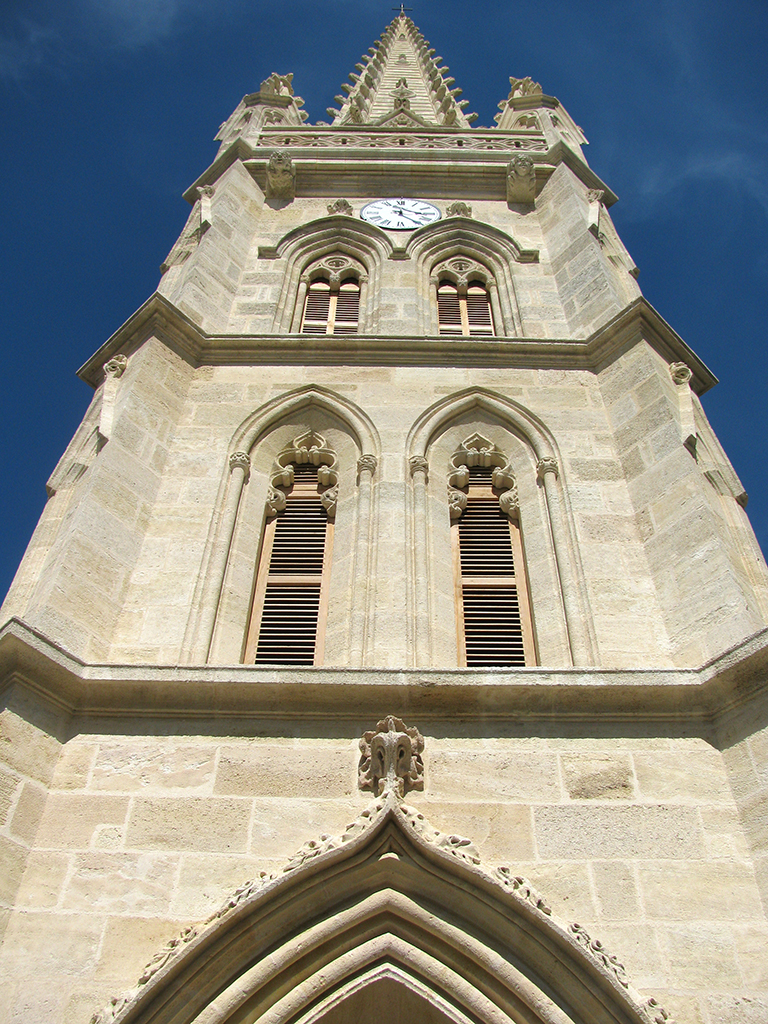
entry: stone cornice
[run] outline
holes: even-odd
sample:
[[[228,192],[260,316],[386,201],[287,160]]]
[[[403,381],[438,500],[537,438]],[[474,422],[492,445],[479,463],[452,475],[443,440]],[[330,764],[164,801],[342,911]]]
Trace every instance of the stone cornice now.
[[[344,130],[306,125],[290,127],[279,133],[264,132],[254,146],[239,138],[223,151],[183,195],[191,205],[198,199],[198,188],[214,184],[234,161],[241,160],[263,190],[266,186],[266,168],[271,153],[278,149],[288,151],[296,168],[296,196],[317,197],[369,197],[381,178],[381,189],[388,194],[401,183],[398,176],[402,175],[410,186],[424,188],[434,198],[454,198],[459,192],[464,199],[504,199],[506,195],[506,167],[513,155],[525,152],[534,159],[538,192],[559,164],[564,163],[588,189],[602,190],[604,206],[609,207],[619,198],[589,167],[581,156],[561,141],[548,149],[544,136],[537,132],[503,132],[493,129],[458,132],[454,129],[393,129],[377,132],[371,125]],[[346,138],[349,144],[313,146],[312,138],[323,139]],[[432,148],[411,148],[410,143],[428,134]],[[477,148],[486,140],[494,149]],[[361,144],[364,139],[377,140],[375,145]],[[381,144],[391,138],[391,147]],[[400,146],[401,137],[409,144]]]
[[[441,365],[448,361],[453,365],[534,368],[565,368],[595,371],[610,363],[623,349],[644,339],[667,360],[686,362],[693,374],[691,385],[701,395],[718,382],[715,376],[644,298],[639,298],[588,339],[481,338],[365,335],[340,336],[210,334],[202,330],[165,297],[156,292],[78,371],[79,377],[96,388],[102,381],[104,364],[117,353],[129,355],[153,335],[194,365],[270,365],[274,364],[329,365],[340,363],[355,365]]]
[[[735,720],[765,718],[768,689],[768,628],[743,642],[700,669],[651,669],[525,668],[513,670],[274,668],[247,666],[86,664],[18,619],[9,620],[0,631],[0,692],[21,687],[68,717],[89,718],[289,719],[296,717],[324,720],[372,718],[383,707],[392,707],[421,720],[462,721],[471,732],[475,724],[493,720],[516,724],[538,722],[607,724],[617,722],[732,732]]]

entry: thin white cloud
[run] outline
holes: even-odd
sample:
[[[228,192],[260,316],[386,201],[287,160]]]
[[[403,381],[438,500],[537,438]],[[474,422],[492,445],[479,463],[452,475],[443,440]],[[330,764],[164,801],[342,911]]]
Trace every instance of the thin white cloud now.
[[[0,78],[10,79],[18,82],[24,79],[32,72],[44,64],[55,61],[55,53],[59,45],[58,35],[55,30],[20,18],[15,35],[0,35]]]
[[[193,0],[83,0],[83,7],[87,17],[94,19],[115,45],[127,48],[134,48],[154,43],[171,35],[178,26],[179,18],[196,5]]]

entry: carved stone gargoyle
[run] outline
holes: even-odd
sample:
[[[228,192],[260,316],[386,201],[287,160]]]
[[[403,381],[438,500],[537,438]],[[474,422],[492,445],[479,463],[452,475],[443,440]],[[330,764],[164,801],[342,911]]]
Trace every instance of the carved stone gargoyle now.
[[[422,752],[424,748],[424,739],[415,727],[408,728],[401,719],[389,716],[376,724],[376,729],[365,733],[359,743],[361,754],[358,770],[358,781],[361,790],[370,790],[376,798],[392,790],[401,799],[411,790],[420,791],[424,789]]]
[[[268,199],[294,200],[295,196],[295,187],[296,171],[291,159],[287,154],[281,151],[276,151],[271,154],[268,162],[266,174],[266,194]]]
[[[526,154],[518,154],[512,159],[507,167],[507,203],[532,203],[535,198],[535,166],[532,158]]]

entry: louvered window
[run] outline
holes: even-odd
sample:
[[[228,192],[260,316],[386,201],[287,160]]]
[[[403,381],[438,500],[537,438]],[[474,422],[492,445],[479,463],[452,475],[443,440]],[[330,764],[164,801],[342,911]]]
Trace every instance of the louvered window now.
[[[332,542],[332,525],[320,500],[317,467],[309,465],[294,465],[294,483],[286,497],[286,507],[267,522],[254,599],[254,611],[246,647],[246,662],[260,664],[316,665],[322,663],[326,594]]]
[[[307,291],[301,329],[303,334],[358,334],[360,298],[360,287],[356,280],[351,278],[342,282],[338,288],[333,288],[326,279],[318,279],[310,284]]]
[[[465,294],[460,294],[456,285],[446,281],[439,284],[437,293],[439,334],[444,335],[471,336],[492,336],[494,332],[493,322],[488,292],[480,282],[475,281],[469,285]]]
[[[454,542],[460,646],[460,662],[468,667],[491,666],[521,666],[534,663],[534,647],[519,527],[499,508],[498,493],[493,492],[490,469],[472,469],[470,473],[467,507],[454,528]]]

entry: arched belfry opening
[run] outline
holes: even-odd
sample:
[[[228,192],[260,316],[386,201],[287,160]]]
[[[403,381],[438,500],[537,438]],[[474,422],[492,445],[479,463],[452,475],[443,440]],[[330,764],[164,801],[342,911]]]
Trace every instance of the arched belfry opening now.
[[[623,966],[577,924],[565,925],[554,918],[543,897],[509,867],[485,868],[471,840],[435,830],[418,810],[404,802],[404,794],[422,788],[421,736],[390,715],[361,740],[360,786],[378,793],[339,838],[324,835],[305,844],[281,871],[245,884],[200,929],[190,929],[155,957],[136,988],[111,1004],[112,1017],[97,1014],[93,1021],[116,1020],[123,1024],[345,1024],[371,1018],[382,1024],[400,1024],[417,1019],[433,1024],[651,1024],[663,1011],[654,1000],[643,1001],[627,980]]]

